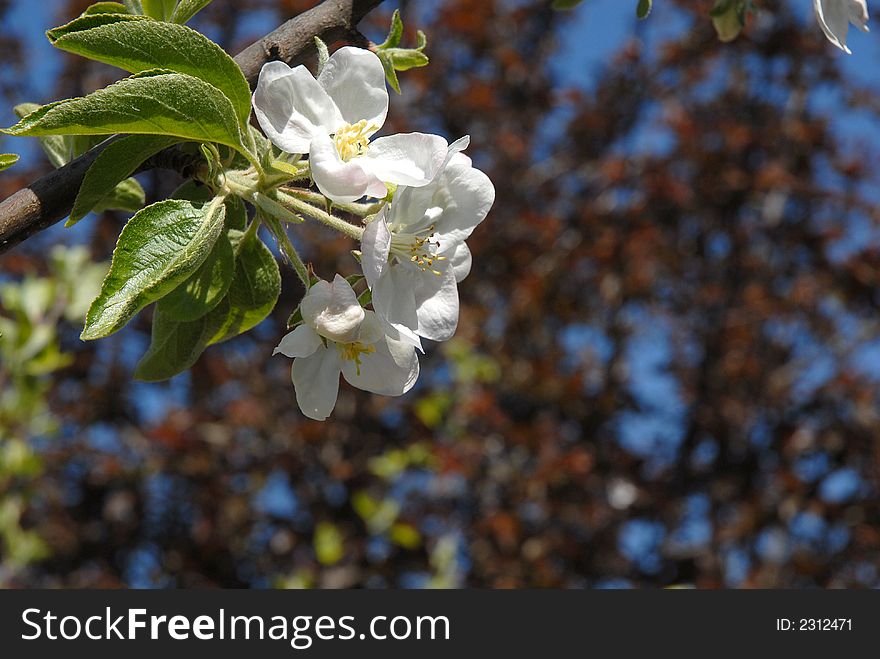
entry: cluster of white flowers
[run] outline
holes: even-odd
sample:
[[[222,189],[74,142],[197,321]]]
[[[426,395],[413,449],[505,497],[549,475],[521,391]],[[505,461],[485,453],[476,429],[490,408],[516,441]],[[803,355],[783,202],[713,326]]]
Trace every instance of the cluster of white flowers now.
[[[830,42],[847,53],[852,54],[846,43],[850,23],[865,32],[869,31],[867,24],[869,18],[866,0],[814,0],[814,7],[818,23]]]
[[[437,341],[449,340],[455,331],[459,314],[458,283],[470,273],[471,255],[464,241],[489,212],[496,195],[491,181],[462,152],[470,142],[467,136],[450,145],[440,136],[418,133],[401,134],[371,139],[385,122],[389,101],[382,64],[374,52],[347,46],[331,55],[316,78],[303,66],[292,68],[278,61],[264,65],[253,99],[256,116],[266,136],[285,153],[308,155],[311,177],[320,192],[333,203],[346,204],[368,197],[385,201],[376,214],[367,218],[361,241],[363,275],[370,290],[372,309],[365,309],[348,280],[337,274],[332,282],[320,280],[309,288],[299,307],[303,323],[283,338],[276,351],[294,359],[292,377],[300,410],[308,417],[322,421],[331,414],[337,399],[340,373],[351,385],[378,394],[397,396],[409,391],[418,379],[421,338]]]

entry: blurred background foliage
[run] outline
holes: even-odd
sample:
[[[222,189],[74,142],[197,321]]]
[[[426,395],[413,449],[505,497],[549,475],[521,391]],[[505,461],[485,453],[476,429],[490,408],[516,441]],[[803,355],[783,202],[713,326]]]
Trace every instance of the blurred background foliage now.
[[[820,35],[807,0],[764,0],[739,40],[720,45],[708,15],[713,2],[657,0],[651,19],[637,23],[630,2],[586,0],[573,12],[552,12],[549,2],[522,0],[415,0],[386,3],[361,27],[370,38],[382,40],[392,8],[401,6],[407,29],[427,32],[431,66],[401,74],[402,96],[393,96],[389,131],[425,130],[473,138],[469,153],[497,184],[497,205],[473,237],[474,271],[462,287],[462,315],[456,340],[429,348],[419,386],[403,399],[379,399],[344,386],[332,421],[321,424],[302,418],[294,403],[288,360],[269,357],[301,292],[291,272],[276,314],[247,335],[208,351],[190,372],[162,385],[132,381],[132,368],[150,340],[146,319],[98,343],[79,343],[77,323],[95,271],[82,256],[105,262],[126,215],[107,211],[68,230],[56,227],[3,256],[0,427],[0,585],[14,586],[257,587],[604,587],[691,585],[699,587],[877,587],[879,544],[880,251],[878,41],[855,33],[847,60]],[[87,2],[0,0],[5,65],[0,80],[9,125],[14,104],[82,94],[120,76],[110,68],[52,52],[41,32],[80,13]],[[233,53],[290,16],[315,4],[313,0],[216,0],[195,23]],[[297,239],[319,274],[353,271],[349,243],[319,227],[304,226]],[[25,158],[0,179],[4,197],[49,167],[33,143],[3,141]],[[168,171],[140,176],[149,200],[167,194],[181,182]],[[55,244],[82,246],[50,253]]]

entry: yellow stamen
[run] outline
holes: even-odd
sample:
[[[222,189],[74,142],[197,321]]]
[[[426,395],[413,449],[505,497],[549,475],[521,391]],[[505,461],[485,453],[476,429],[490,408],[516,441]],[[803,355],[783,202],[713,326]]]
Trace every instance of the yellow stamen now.
[[[368,125],[366,120],[362,120],[354,124],[349,124],[339,129],[332,137],[335,145],[340,156],[343,161],[347,162],[356,157],[363,155],[368,148],[369,140],[368,134],[376,127]]]
[[[336,344],[342,358],[346,360],[355,362],[357,375],[360,376],[361,360],[361,355],[366,355],[373,354],[376,349],[374,345],[365,345],[360,342],[345,343],[347,344],[338,343]]]

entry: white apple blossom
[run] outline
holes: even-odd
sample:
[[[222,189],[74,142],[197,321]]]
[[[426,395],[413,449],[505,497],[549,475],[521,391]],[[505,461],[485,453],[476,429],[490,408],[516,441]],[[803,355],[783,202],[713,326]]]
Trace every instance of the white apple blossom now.
[[[866,0],[814,0],[814,8],[819,25],[831,43],[851,55],[851,51],[846,44],[847,36],[850,22],[864,32],[870,31],[867,25],[869,18]]]
[[[398,330],[403,338],[418,346],[420,337],[443,342],[452,337],[457,326],[459,309],[457,284],[470,273],[471,254],[465,242],[475,228],[486,216],[495,199],[494,186],[485,174],[472,166],[470,159],[461,152],[470,140],[466,137],[450,145],[443,169],[429,185],[419,188],[399,187],[390,205],[386,205],[366,227],[362,240],[362,263],[365,276],[372,292],[372,304],[379,316]]]
[[[332,283],[321,279],[309,289],[300,306],[304,322],[283,338],[273,354],[281,353],[294,359],[291,373],[298,405],[306,417],[325,421],[335,406],[338,394],[340,372],[349,384],[364,390],[383,395],[398,396],[410,390],[417,380],[419,372],[418,358],[412,346],[399,340],[392,328],[385,328],[374,312],[362,309],[350,284],[337,273]]]
[[[447,143],[441,136],[419,133],[400,134],[370,139],[385,123],[389,102],[383,67],[378,57],[368,50],[352,47],[343,47],[335,52],[325,64],[317,79],[303,66],[292,68],[281,62],[269,62],[263,66],[252,101],[257,119],[267,137],[280,149],[291,154],[308,154],[312,177],[322,194],[338,203],[352,202],[365,196],[381,198],[387,195],[386,183],[411,186],[426,185],[436,174],[445,158]]]

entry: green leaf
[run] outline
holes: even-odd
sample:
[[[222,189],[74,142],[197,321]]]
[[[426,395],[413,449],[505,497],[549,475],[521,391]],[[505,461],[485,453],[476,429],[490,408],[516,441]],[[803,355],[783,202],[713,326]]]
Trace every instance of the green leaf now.
[[[191,276],[207,258],[223,228],[225,209],[222,198],[218,197],[206,204],[198,205],[182,200],[165,200],[147,207],[136,214],[123,228],[113,255],[110,270],[102,285],[101,291],[90,307],[81,339],[88,340],[105,337],[119,330],[144,306],[163,297]]]
[[[555,10],[569,10],[573,9],[579,5],[582,0],[554,0],[551,7]]]
[[[123,0],[123,4],[127,9],[129,14],[139,15],[143,15],[143,8],[140,0]]]
[[[53,167],[59,168],[65,164],[70,160],[71,150],[71,136],[57,136],[53,135],[39,138],[40,145]],[[14,107],[14,112],[19,118],[23,118],[41,107],[37,104],[33,103],[22,103]]]
[[[422,52],[415,49],[389,49],[387,52],[390,57],[393,67],[397,71],[404,71],[428,65],[430,59]]]
[[[402,93],[397,75],[392,61],[390,56],[386,54],[382,49],[376,52],[382,64],[388,83],[398,94]]]
[[[225,234],[221,234],[208,257],[200,267],[189,279],[163,298],[157,304],[157,309],[170,319],[180,322],[188,322],[196,320],[211,312],[227,294],[234,274],[235,260],[231,243]]]
[[[191,367],[207,346],[209,340],[217,330],[216,324],[221,319],[210,314],[192,322],[178,322],[168,316],[158,308],[153,318],[151,345],[136,367],[134,378],[146,381],[159,381],[167,379]]]
[[[169,197],[175,199],[186,200],[197,203],[205,203],[209,201],[213,198],[214,194],[211,188],[193,179],[189,179],[177,188]]]
[[[159,68],[189,75],[201,79],[217,88],[229,98],[243,127],[247,125],[251,109],[251,92],[243,73],[231,57],[216,44],[201,34],[185,26],[123,15],[103,15],[98,22],[95,16],[81,17],[61,27],[48,31],[47,35],[54,47],[112,65],[133,73]]]
[[[247,210],[242,199],[238,197],[231,196],[226,198],[226,225],[228,229],[233,229],[241,231],[245,229],[247,222]]]
[[[144,206],[145,200],[145,193],[139,182],[133,178],[127,178],[115,186],[110,193],[101,198],[92,210],[97,214],[106,210],[118,210],[135,212],[139,210]]]
[[[641,19],[645,19],[650,13],[652,9],[653,0],[639,0],[636,11],[637,18]]]
[[[177,0],[141,0],[141,2],[145,15],[158,21],[168,21],[176,8]]]
[[[100,14],[128,14],[128,9],[124,4],[116,2],[97,2],[86,9],[82,14],[82,16]]]
[[[18,161],[20,157],[18,154],[6,153],[2,153],[0,156],[0,171],[6,170],[14,165]]]
[[[185,74],[150,71],[128,78],[86,96],[49,104],[29,114],[13,126],[1,131],[11,135],[106,135],[120,133],[166,135],[194,141],[217,142],[244,151],[235,113],[228,99],[215,87],[197,78]]]
[[[211,2],[211,0],[180,0],[176,8],[171,17],[171,21],[175,23],[182,24],[186,23],[197,13]]]
[[[239,232],[229,232],[237,251],[235,274],[227,296],[210,315],[215,315],[222,319],[219,330],[210,339],[209,344],[221,342],[245,332],[264,320],[275,307],[281,291],[281,277],[277,263],[271,252],[260,240],[253,236],[242,237]]]
[[[123,181],[132,175],[143,162],[160,151],[178,142],[177,138],[149,135],[132,135],[119,138],[110,144],[101,152],[87,171],[75,201],[66,226],[74,225],[94,208]]]
[[[403,24],[401,19],[399,10],[395,9],[392,16],[389,33],[386,39],[382,44],[378,46],[379,49],[396,48],[400,43],[403,33]]]

